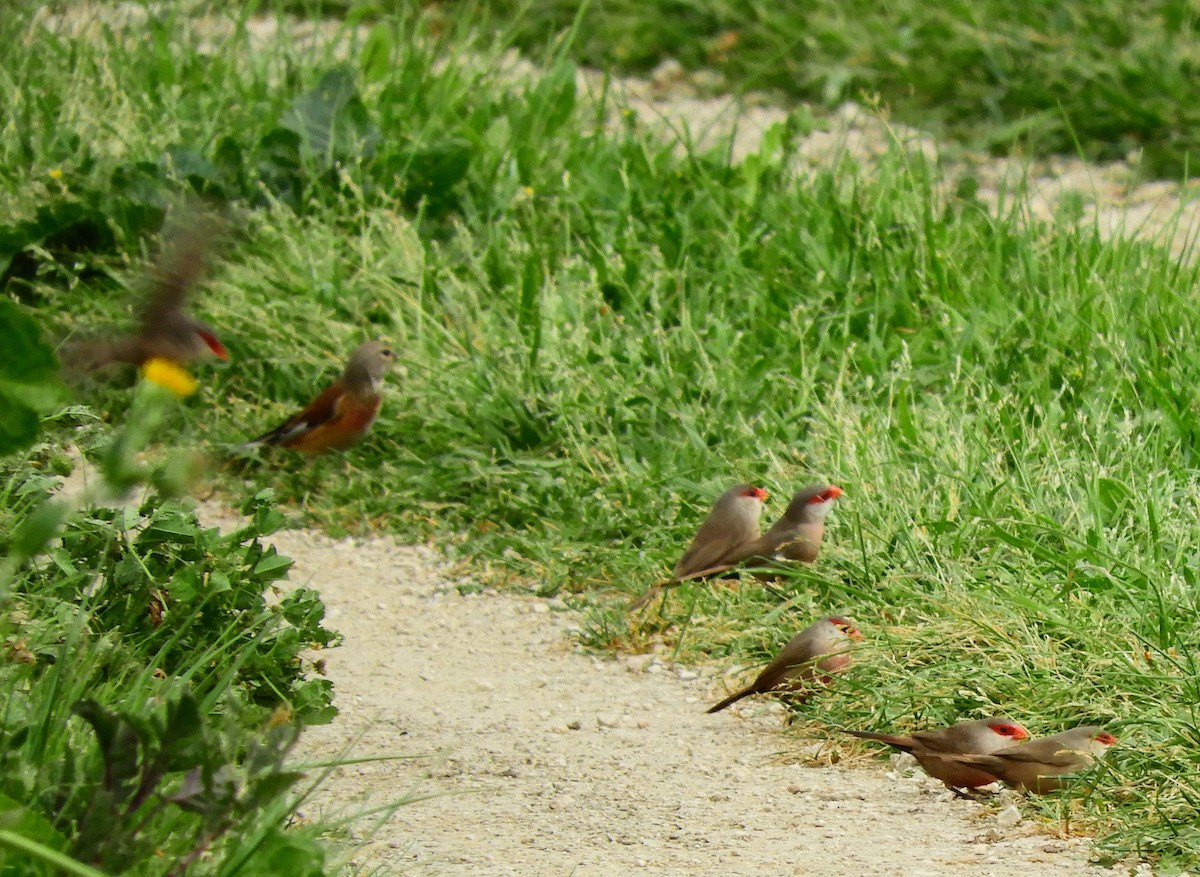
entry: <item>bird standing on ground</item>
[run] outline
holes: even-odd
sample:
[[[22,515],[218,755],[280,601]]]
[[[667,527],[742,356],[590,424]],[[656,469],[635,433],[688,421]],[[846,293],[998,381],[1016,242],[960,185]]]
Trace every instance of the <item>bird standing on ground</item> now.
[[[393,349],[379,342],[371,341],[361,345],[353,351],[341,376],[302,410],[274,429],[248,442],[244,447],[262,444],[282,447],[308,454],[316,454],[329,450],[343,450],[365,437],[377,415],[381,404],[381,381],[395,359]]]
[[[841,616],[830,616],[814,623],[793,637],[778,654],[760,673],[753,683],[710,708],[707,712],[714,713],[722,710],[739,700],[752,694],[776,691],[795,691],[816,680],[819,673],[826,683],[832,674],[844,671],[850,662],[849,650],[853,641],[863,639],[852,618]]]
[[[833,506],[833,502],[844,493],[840,487],[829,485],[811,485],[796,492],[781,518],[758,540],[752,555],[773,559],[790,560],[812,563],[818,555],[823,535],[825,518]]]
[[[1051,736],[1004,748],[986,755],[967,755],[947,756],[950,760],[982,769],[1013,787],[1037,794],[1054,791],[1062,787],[1065,775],[1078,773],[1089,767],[1118,742],[1116,737],[1097,726],[1081,726]]]
[[[188,296],[204,275],[212,245],[222,226],[214,216],[201,215],[192,219],[189,227],[169,234],[150,278],[151,287],[142,312],[139,327],[132,334],[108,338],[87,339],[68,342],[61,351],[61,359],[70,370],[93,372],[115,363],[125,363],[141,367],[153,360],[165,360],[177,366],[185,365],[203,356],[213,355],[222,360],[228,360],[228,352],[211,327],[190,315],[186,308]]]
[[[649,602],[665,587],[727,570],[749,557],[759,537],[758,521],[768,494],[766,490],[749,484],[738,484],[726,491],[716,502],[684,553],[674,567],[671,580],[655,585],[629,606],[633,611]]]
[[[856,737],[881,742],[896,749],[912,754],[927,774],[942,781],[949,789],[973,789],[996,782],[997,777],[978,768],[957,761],[947,760],[946,755],[988,755],[1030,738],[1030,733],[1019,723],[1006,717],[991,717],[977,720],[963,721],[947,727],[918,732],[908,736],[903,736],[852,730],[845,732]]]

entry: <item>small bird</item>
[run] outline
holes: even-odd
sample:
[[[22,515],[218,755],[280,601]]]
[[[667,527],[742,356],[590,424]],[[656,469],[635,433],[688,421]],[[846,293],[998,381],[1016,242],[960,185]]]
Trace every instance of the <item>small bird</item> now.
[[[711,714],[722,710],[741,699],[753,694],[775,691],[794,691],[804,688],[805,684],[815,680],[819,670],[823,682],[829,682],[830,674],[843,672],[850,663],[849,649],[852,642],[863,639],[852,618],[841,616],[830,616],[816,622],[794,636],[761,672],[752,684],[725,699],[706,711]]]
[[[758,541],[752,553],[757,556],[810,563],[816,560],[822,540],[825,518],[832,509],[833,502],[844,493],[840,487],[829,485],[811,485],[796,492],[782,516]]]
[[[93,372],[112,364],[123,363],[141,367],[151,360],[160,359],[178,365],[185,365],[204,356],[213,355],[222,360],[229,359],[229,353],[210,326],[190,315],[186,309],[188,296],[204,275],[212,245],[222,226],[213,216],[201,214],[191,219],[189,227],[170,233],[150,277],[151,288],[142,312],[139,326],[132,334],[106,339],[87,339],[68,342],[61,351],[61,359],[69,369],[84,372]]]
[[[646,604],[664,588],[684,581],[718,573],[732,568],[750,556],[759,536],[758,522],[768,494],[766,490],[749,484],[737,484],[723,493],[697,531],[690,544],[673,569],[672,579],[655,585],[629,606],[634,610]]]
[[[1118,742],[1116,737],[1097,726],[1081,726],[1051,736],[1004,748],[985,755],[947,755],[947,759],[979,768],[993,775],[1010,786],[1037,794],[1058,790],[1064,783],[1063,776],[1080,772],[1086,769]]]
[[[846,730],[852,736],[880,742],[899,750],[911,753],[928,775],[942,781],[949,789],[972,789],[993,783],[998,779],[989,773],[959,762],[947,760],[945,755],[986,755],[1030,738],[1030,733],[1019,723],[1006,717],[991,717],[983,719],[959,722],[947,727],[918,732],[906,737],[865,731]]]
[[[366,436],[381,406],[381,381],[395,359],[393,349],[379,342],[371,341],[362,344],[353,351],[341,376],[302,410],[274,429],[245,444],[244,449],[257,445],[273,445],[309,454],[317,454],[329,450],[343,450]]]

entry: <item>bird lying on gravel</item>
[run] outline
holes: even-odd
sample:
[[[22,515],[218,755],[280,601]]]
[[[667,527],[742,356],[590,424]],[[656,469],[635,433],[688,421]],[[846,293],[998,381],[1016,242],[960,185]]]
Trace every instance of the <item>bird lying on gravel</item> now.
[[[861,635],[851,618],[831,615],[814,623],[793,637],[749,686],[728,697],[709,709],[707,713],[715,713],[752,694],[776,691],[800,691],[820,677],[821,681],[828,682],[831,674],[844,671],[851,661],[849,651],[853,641],[861,640]]]
[[[1089,767],[1118,742],[1116,737],[1097,726],[1081,726],[1051,736],[1004,748],[985,755],[962,755],[946,756],[950,760],[981,769],[995,776],[1009,786],[1037,794],[1054,791],[1062,787],[1066,781],[1063,777],[1081,772]]]
[[[983,719],[959,722],[951,726],[918,732],[906,737],[865,731],[848,730],[844,732],[856,737],[881,742],[898,750],[911,753],[928,775],[940,780],[950,789],[974,789],[997,781],[997,777],[976,767],[945,757],[949,755],[987,755],[1029,739],[1030,733],[1019,723],[1006,717],[991,717]]]

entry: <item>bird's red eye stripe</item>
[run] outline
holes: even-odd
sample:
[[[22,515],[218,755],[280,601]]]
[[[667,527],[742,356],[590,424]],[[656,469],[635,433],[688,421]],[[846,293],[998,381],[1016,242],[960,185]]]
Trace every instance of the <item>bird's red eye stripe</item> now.
[[[845,619],[837,618],[829,619],[833,625],[844,633],[849,637],[853,639],[861,639],[861,634],[852,623]]]
[[[768,497],[768,493],[765,489],[757,487],[751,487],[742,495],[755,498],[765,502]]]
[[[1105,745],[1114,745],[1118,742],[1116,737],[1111,734],[1102,732],[1096,735],[1094,739],[1098,742]]]
[[[835,486],[827,489],[815,495],[808,500],[808,504],[817,504],[831,501],[841,496],[843,492],[841,488]]]
[[[1019,740],[1026,739],[1029,735],[1025,729],[1021,727],[1013,725],[991,725],[993,731],[1002,736],[1010,737]]]

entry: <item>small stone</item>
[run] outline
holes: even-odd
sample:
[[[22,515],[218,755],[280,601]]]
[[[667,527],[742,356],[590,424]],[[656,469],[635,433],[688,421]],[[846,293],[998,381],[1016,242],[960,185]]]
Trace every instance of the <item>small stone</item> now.
[[[530,611],[534,614],[547,614],[550,610],[550,606],[543,602],[532,603]]]
[[[1021,822],[1022,818],[1020,811],[1015,805],[1009,805],[1000,811],[997,815],[995,819],[996,824],[1001,828],[1010,828],[1016,826]]]
[[[505,770],[496,774],[501,777],[512,778],[517,778],[519,775],[515,768],[510,767]]]
[[[1055,841],[1045,844],[1042,848],[1043,852],[1054,854],[1065,852],[1068,848],[1066,844],[1060,841]]]
[[[614,728],[618,726],[620,718],[612,714],[599,714],[596,719],[598,726],[602,728]]]
[[[577,731],[582,729],[582,722],[577,719],[571,721],[567,723],[566,727],[570,730]]]
[[[650,73],[650,81],[661,90],[686,80],[687,76],[686,70],[678,60],[671,58],[666,58]]]
[[[627,655],[624,660],[628,670],[635,673],[645,672],[650,664],[655,661],[655,656],[649,654]]]

